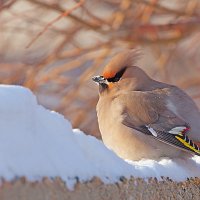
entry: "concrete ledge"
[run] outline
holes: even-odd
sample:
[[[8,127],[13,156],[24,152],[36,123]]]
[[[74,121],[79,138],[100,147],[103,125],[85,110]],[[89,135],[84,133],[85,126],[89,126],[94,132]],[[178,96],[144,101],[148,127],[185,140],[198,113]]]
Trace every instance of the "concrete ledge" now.
[[[3,182],[0,188],[0,199],[3,200],[65,200],[112,200],[133,200],[131,199],[152,200],[161,199],[166,200],[170,199],[199,200],[200,198],[200,178],[191,178],[186,181],[182,182],[175,182],[169,179],[165,178],[161,181],[159,181],[153,178],[146,181],[140,178],[132,178],[128,180],[122,178],[118,183],[114,184],[104,184],[99,178],[95,178],[91,181],[84,183],[76,183],[74,191],[70,191],[66,186],[64,182],[59,178],[52,180],[45,178],[42,181],[33,183],[26,181],[25,177],[12,182],[8,182],[4,181]]]

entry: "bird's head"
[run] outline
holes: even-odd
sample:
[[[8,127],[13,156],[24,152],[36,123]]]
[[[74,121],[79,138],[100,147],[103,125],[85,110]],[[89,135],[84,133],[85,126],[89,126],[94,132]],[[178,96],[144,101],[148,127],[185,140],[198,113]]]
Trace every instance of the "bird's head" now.
[[[99,88],[100,94],[105,91],[109,91],[116,87],[117,85],[119,88],[119,85],[126,87],[130,86],[134,84],[135,84],[135,86],[141,82],[140,79],[148,78],[148,77],[144,71],[134,65],[140,54],[137,50],[128,50],[117,54],[111,60],[105,67],[103,71],[103,75],[100,76],[96,76],[92,78],[95,82],[99,84]]]

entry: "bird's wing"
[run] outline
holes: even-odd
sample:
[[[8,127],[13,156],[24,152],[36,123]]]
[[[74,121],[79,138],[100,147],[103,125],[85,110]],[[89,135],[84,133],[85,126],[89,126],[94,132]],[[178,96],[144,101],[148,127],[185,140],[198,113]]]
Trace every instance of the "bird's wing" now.
[[[173,112],[168,109],[166,100],[168,95],[164,92],[154,92],[150,91],[148,92],[132,92],[127,95],[126,94],[121,96],[122,101],[124,106],[123,113],[123,119],[122,123],[127,126],[134,129],[146,134],[150,135],[156,139],[163,142],[181,149],[195,154],[200,156],[200,147],[191,140],[187,135],[187,133],[190,129],[189,124],[182,119]]]

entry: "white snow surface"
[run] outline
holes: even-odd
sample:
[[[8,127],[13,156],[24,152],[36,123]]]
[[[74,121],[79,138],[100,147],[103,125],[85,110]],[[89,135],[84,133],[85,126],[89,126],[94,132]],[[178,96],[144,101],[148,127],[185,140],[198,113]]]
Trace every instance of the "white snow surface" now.
[[[127,162],[121,159],[110,150],[106,148],[102,142],[91,136],[87,136],[79,130],[73,130],[69,121],[64,118],[61,114],[46,109],[38,104],[36,99],[30,90],[23,87],[17,86],[1,85],[0,90],[0,177],[7,180],[11,180],[24,176],[31,181],[40,180],[44,177],[54,178],[59,176],[67,185],[71,189],[78,178],[80,182],[89,180],[96,176],[101,178],[106,183],[117,182],[121,176],[128,178],[131,176],[144,178],[155,177],[159,179],[163,176],[178,181],[182,181],[189,177],[196,177],[200,176],[200,157],[193,157],[193,159],[186,160],[176,159],[178,160],[162,159],[160,161],[148,160],[143,160],[136,162]]]

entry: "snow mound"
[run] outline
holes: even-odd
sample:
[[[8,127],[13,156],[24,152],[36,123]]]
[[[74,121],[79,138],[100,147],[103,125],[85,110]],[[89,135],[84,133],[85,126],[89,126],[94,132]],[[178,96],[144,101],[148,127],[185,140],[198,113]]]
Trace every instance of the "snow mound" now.
[[[81,181],[91,180],[94,176],[100,177],[105,182],[115,182],[122,176],[129,178],[130,176],[146,178],[155,177],[159,179],[163,176],[171,178],[174,180],[179,181],[186,179],[188,177],[195,177],[200,176],[200,158],[198,157],[188,160],[177,160],[173,161],[168,159],[163,159],[159,161],[148,160],[144,160],[137,162],[127,162],[121,159],[104,146],[102,142],[91,136],[87,136],[78,130],[72,130],[71,124],[61,115],[55,112],[48,110],[37,104],[37,100],[30,90],[19,86],[12,86],[0,85],[0,125],[1,129],[0,134],[0,177],[8,180],[12,180],[16,178],[25,176],[30,181],[40,180],[44,177],[54,178],[61,177],[71,189],[77,178]]]

